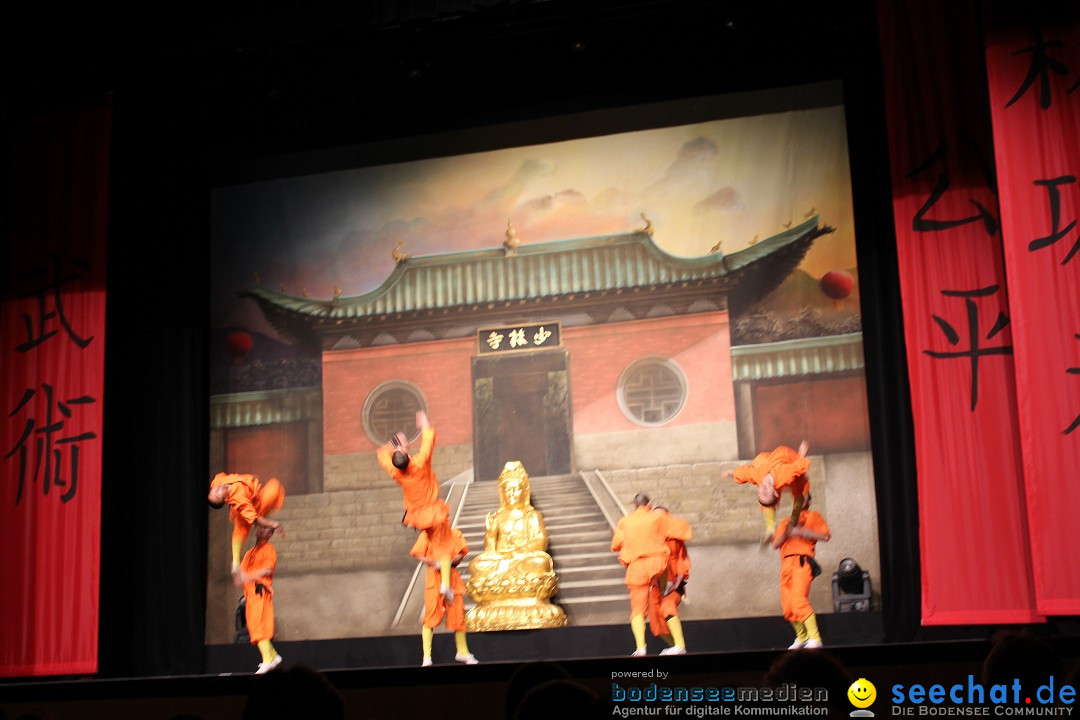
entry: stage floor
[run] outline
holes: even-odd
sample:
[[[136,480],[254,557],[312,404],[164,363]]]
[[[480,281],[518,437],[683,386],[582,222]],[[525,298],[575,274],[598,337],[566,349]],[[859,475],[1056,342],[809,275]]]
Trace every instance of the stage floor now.
[[[635,647],[628,622],[624,625],[606,625],[523,631],[469,633],[469,649],[483,662],[557,661],[592,658],[629,656]],[[306,663],[320,670],[418,666],[422,657],[419,627],[416,634],[368,638],[274,643],[279,653],[290,661]],[[794,639],[791,626],[781,617],[697,621],[684,621],[683,625],[688,649],[695,653],[720,653],[785,650]],[[829,645],[879,645],[884,640],[881,612],[819,614],[822,635]],[[206,672],[212,674],[253,672],[259,661],[258,652],[249,645],[207,645],[206,654]],[[453,663],[454,644],[449,632],[436,630],[433,647],[433,660],[437,663]],[[656,656],[666,645],[649,634],[649,653]]]
[[[613,702],[612,695],[629,688],[761,688],[765,675],[791,642],[787,623],[779,618],[685,622],[689,653],[684,656],[658,656],[659,646],[649,645],[650,656],[631,659],[632,638],[626,625],[469,635],[470,648],[482,663],[471,667],[453,662],[453,639],[445,633],[435,635],[435,666],[419,668],[420,638],[415,636],[279,644],[284,670],[298,663],[318,669],[344,700],[348,718],[405,718],[436,717],[440,720],[504,718],[508,691],[523,672],[533,671],[538,663],[553,665],[598,697],[600,716],[609,717],[631,705]],[[206,652],[206,674],[180,677],[108,679],[91,678],[0,683],[0,719],[15,720],[32,713],[49,720],[102,717],[176,720],[185,716],[208,720],[241,718],[248,698],[268,678],[252,674],[259,656],[251,646],[210,646]],[[888,690],[895,684],[965,683],[970,675],[979,680],[993,629],[962,629],[959,639],[883,644],[882,620],[878,612],[820,616],[826,652],[837,659],[854,678],[867,678],[878,687],[877,717],[889,715]],[[1071,670],[1080,658],[1075,637],[1046,637]],[[706,703],[676,705],[677,715],[701,717],[724,713],[722,705]],[[818,716],[848,717],[834,706]]]

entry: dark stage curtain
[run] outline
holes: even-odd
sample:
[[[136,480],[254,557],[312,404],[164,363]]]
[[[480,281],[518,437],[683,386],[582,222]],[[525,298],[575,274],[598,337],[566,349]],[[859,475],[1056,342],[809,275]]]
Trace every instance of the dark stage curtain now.
[[[101,674],[120,677],[189,674],[202,672],[207,523],[207,450],[206,327],[208,323],[208,230],[209,202],[202,146],[205,122],[193,105],[178,103],[169,97],[119,93],[115,99],[113,205],[109,255],[108,354],[106,360],[106,414],[105,483],[102,518],[101,617]]]
[[[873,580],[880,595],[886,642],[908,642],[917,638],[920,624],[920,593],[919,532],[913,436],[898,269],[889,192],[890,179],[885,129],[880,52],[875,33],[865,33],[860,40],[866,45],[857,54],[866,59],[865,65],[845,78],[845,101],[852,158],[852,183],[856,217],[856,242],[861,277],[871,279],[860,283],[868,404],[876,490],[881,578]],[[873,28],[876,15],[872,4],[864,8],[866,28]]]

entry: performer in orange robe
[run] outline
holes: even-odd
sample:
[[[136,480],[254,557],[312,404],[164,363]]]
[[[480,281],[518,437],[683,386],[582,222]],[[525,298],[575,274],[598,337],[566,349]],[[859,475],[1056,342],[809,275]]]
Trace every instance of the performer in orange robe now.
[[[453,528],[445,538],[440,535],[438,540],[433,539],[433,535],[427,531],[421,532],[409,554],[428,566],[425,577],[424,610],[422,625],[423,658],[422,666],[430,666],[434,628],[438,627],[445,617],[447,628],[455,633],[456,661],[470,665],[478,662],[467,647],[464,601],[465,586],[456,567],[468,553],[468,547],[460,530]],[[442,557],[452,557],[449,578],[443,578],[439,562]],[[449,584],[453,594],[450,601],[439,587],[443,584]]]
[[[785,487],[790,489],[793,499],[791,519],[795,523],[803,507],[803,498],[809,491],[808,471],[811,463],[805,456],[808,451],[808,443],[804,440],[797,451],[787,446],[780,446],[768,453],[759,453],[751,463],[722,473],[721,478],[733,476],[736,483],[752,483],[758,487],[758,499],[763,511],[766,529],[763,542],[770,540],[775,531],[776,525],[775,509],[779,502],[780,494]]]
[[[681,634],[681,622],[678,615],[678,607],[684,597],[686,585],[689,579],[691,564],[685,542],[678,539],[668,539],[666,543],[669,551],[667,570],[650,586],[649,615],[650,629],[654,636],[660,637],[671,646],[661,652],[662,655],[673,654],[686,654],[685,645],[675,639],[670,629],[671,619],[677,622]],[[666,508],[657,507],[653,510],[668,516],[668,535],[675,534],[691,537],[691,529],[688,523],[682,518],[670,515]]]
[[[285,489],[275,477],[263,484],[254,475],[218,473],[212,480],[208,498],[210,505],[216,509],[228,503],[230,510],[230,518],[233,523],[231,571],[237,586],[241,549],[253,526],[258,525],[271,528],[285,536],[281,523],[269,520],[267,516],[281,508],[285,498]]]
[[[792,625],[796,633],[796,639],[789,649],[816,648],[823,646],[815,614],[808,598],[813,575],[815,548],[817,541],[830,541],[831,535],[828,525],[820,514],[810,510],[811,496],[808,492],[804,499],[805,510],[801,512],[797,523],[792,523],[789,518],[783,519],[777,528],[771,545],[780,550],[781,558],[780,589],[781,604],[784,616]]]
[[[430,534],[432,543],[437,547],[444,547],[450,543],[449,507],[439,496],[439,485],[431,465],[435,441],[435,429],[430,425],[425,411],[417,411],[416,424],[421,430],[421,444],[419,450],[411,456],[408,452],[408,442],[403,433],[398,433],[387,443],[377,449],[376,456],[380,465],[394,481],[402,487],[405,513],[401,523]],[[443,583],[441,590],[447,601],[452,601],[453,591],[447,583],[450,576],[450,555],[438,558]]]
[[[619,561],[627,568],[625,582],[629,590],[631,610],[630,622],[636,645],[633,656],[644,656],[646,652],[645,631],[645,619],[649,604],[650,587],[668,566],[667,539],[690,540],[689,528],[669,527],[668,514],[652,512],[650,499],[641,493],[635,496],[635,510],[619,521],[612,539],[611,550],[619,552]],[[678,645],[685,647],[679,622],[676,617],[674,623],[669,623],[669,628]]]
[[[241,563],[240,577],[243,584],[245,601],[245,616],[251,643],[259,649],[262,659],[256,674],[266,673],[281,663],[283,659],[271,643],[274,633],[273,589],[272,585],[277,556],[276,549],[269,541],[274,532],[273,528],[260,526],[255,529],[256,543],[245,555]]]

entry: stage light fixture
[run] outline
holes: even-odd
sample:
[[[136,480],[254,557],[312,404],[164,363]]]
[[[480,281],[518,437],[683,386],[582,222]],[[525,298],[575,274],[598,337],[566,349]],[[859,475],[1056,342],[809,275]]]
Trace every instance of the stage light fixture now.
[[[837,571],[833,573],[832,586],[835,612],[866,612],[871,609],[872,587],[869,573],[863,570],[853,558],[844,558],[839,564]]]

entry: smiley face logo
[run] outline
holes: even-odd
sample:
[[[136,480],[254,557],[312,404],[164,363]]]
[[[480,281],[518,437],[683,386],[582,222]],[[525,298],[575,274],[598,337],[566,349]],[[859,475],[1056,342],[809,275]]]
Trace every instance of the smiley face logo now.
[[[863,709],[872,705],[876,698],[876,688],[872,683],[864,678],[859,678],[848,689],[848,697],[851,704],[857,708]]]

